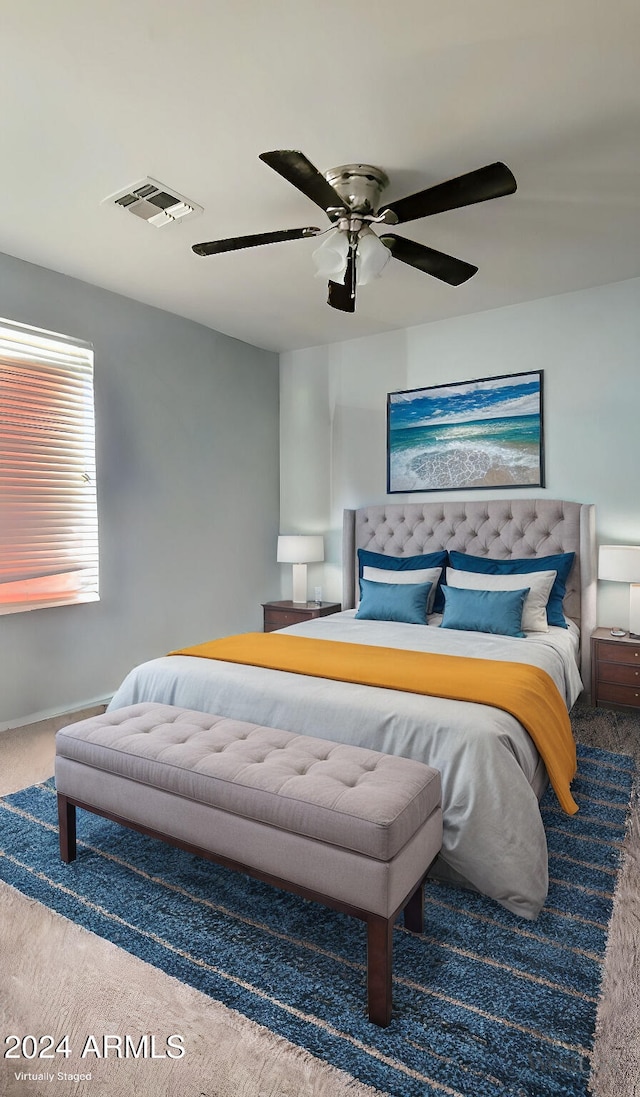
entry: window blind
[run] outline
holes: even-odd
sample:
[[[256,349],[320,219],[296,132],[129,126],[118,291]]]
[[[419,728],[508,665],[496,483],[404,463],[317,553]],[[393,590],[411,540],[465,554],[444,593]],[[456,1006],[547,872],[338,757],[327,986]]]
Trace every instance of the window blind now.
[[[89,344],[50,332],[0,319],[0,614],[73,603],[98,600],[98,540],[93,383],[93,349]]]

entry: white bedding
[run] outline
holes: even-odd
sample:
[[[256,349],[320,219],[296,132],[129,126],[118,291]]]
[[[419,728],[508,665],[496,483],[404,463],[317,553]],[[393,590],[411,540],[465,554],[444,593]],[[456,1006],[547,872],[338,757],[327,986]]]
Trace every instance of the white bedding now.
[[[170,656],[146,662],[129,673],[108,707],[112,709],[149,700],[210,712],[418,759],[442,771],[444,832],[440,875],[468,883],[519,915],[534,919],[546,899],[548,880],[546,839],[537,801],[546,784],[546,772],[531,738],[513,716],[492,707],[187,656]],[[531,633],[522,639],[436,628],[440,617],[431,617],[428,626],[359,620],[352,610],[293,626],[283,631],[333,640],[530,663],[548,672],[570,708],[582,689],[577,663],[578,630],[572,623],[568,629],[553,628],[547,633]]]

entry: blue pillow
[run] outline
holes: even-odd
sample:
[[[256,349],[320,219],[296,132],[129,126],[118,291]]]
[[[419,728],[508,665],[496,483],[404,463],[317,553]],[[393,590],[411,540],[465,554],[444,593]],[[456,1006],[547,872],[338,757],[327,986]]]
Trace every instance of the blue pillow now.
[[[357,549],[359,564],[359,578],[362,583],[363,566],[368,566],[398,571],[413,570],[434,567],[442,567],[442,574],[438,583],[433,608],[433,612],[442,612],[444,601],[441,591],[441,584],[444,579],[448,556],[446,550],[441,550],[421,555],[399,557],[378,553],[363,549]]]
[[[512,591],[502,591],[476,590],[452,587],[445,585],[443,589],[445,605],[441,627],[519,637],[525,636],[521,626],[524,603],[529,590],[528,588]]]
[[[449,554],[452,568],[478,573],[493,574],[522,574],[546,570],[556,570],[557,574],[547,604],[547,624],[568,628],[563,611],[563,602],[566,592],[566,584],[575,556],[574,552],[539,557],[498,560],[470,555],[451,550]]]
[[[380,583],[362,579],[361,584],[362,595],[356,618],[371,620],[396,621],[423,625],[427,625],[427,601],[432,583],[416,584],[398,584]]]

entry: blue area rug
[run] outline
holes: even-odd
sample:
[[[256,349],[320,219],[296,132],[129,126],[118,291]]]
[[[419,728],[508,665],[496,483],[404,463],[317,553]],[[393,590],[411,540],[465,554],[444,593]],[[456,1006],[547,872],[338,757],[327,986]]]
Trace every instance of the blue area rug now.
[[[389,1029],[379,1029],[368,1022],[365,1009],[366,935],[364,924],[131,832],[89,813],[78,811],[79,858],[69,866],[59,861],[55,788],[51,780],[0,800],[1,843],[0,877],[19,891],[393,1097],[586,1097],[604,951],[634,771],[632,758],[587,747],[579,747],[579,776],[572,787],[581,811],[571,818],[562,813],[552,792],[546,794],[542,807],[548,835],[551,883],[547,905],[535,923],[523,921],[480,895],[430,883],[426,890],[426,934],[416,937],[398,925],[394,933],[394,1015]]]

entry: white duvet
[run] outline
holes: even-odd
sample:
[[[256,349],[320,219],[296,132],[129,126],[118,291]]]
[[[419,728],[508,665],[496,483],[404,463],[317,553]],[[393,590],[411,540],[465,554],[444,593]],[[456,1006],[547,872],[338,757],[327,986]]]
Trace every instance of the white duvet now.
[[[443,791],[444,835],[438,875],[469,884],[519,915],[535,919],[546,898],[548,883],[546,839],[537,801],[546,784],[546,772],[530,736],[510,714],[492,707],[187,656],[167,656],[140,665],[130,672],[110,702],[111,709],[150,700],[219,714],[296,732],[415,758],[441,770]],[[349,611],[289,627],[285,632],[334,640],[528,663],[547,671],[570,709],[582,688],[577,665],[578,633],[574,626],[515,638],[435,628],[441,618],[432,617],[428,626],[360,620]]]

